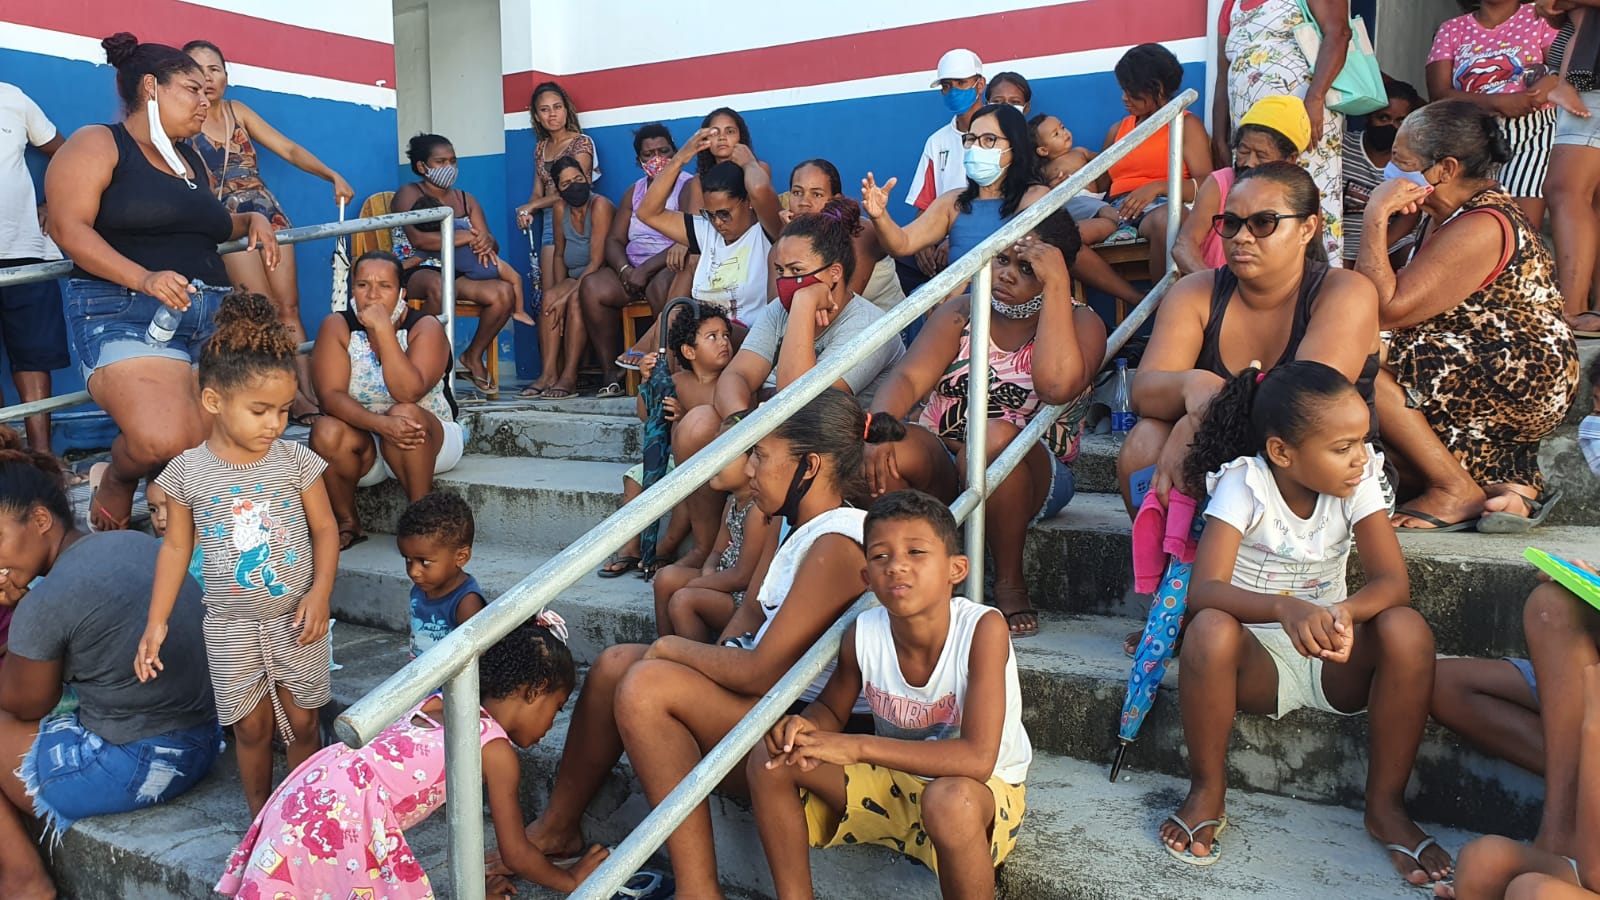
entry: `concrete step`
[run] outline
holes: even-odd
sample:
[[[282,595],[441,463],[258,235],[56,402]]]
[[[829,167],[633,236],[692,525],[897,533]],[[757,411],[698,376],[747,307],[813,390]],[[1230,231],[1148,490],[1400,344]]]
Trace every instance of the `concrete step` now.
[[[1412,601],[1434,627],[1439,652],[1457,655],[1526,655],[1521,626],[1521,603],[1535,583],[1532,567],[1521,560],[1522,549],[1532,544],[1567,558],[1592,556],[1596,531],[1588,526],[1546,527],[1529,536],[1404,534],[1401,538],[1412,580]],[[481,542],[515,544],[520,550],[547,555],[562,549],[617,508],[625,464],[468,455],[456,469],[439,477],[439,486],[461,492],[474,507]],[[1130,629],[1145,616],[1148,601],[1131,593],[1130,525],[1115,495],[1086,493],[1077,497],[1060,516],[1031,528],[1025,558],[1036,607],[1052,612],[1127,616]],[[360,495],[364,521],[372,531],[392,531],[405,500],[393,482]],[[1359,562],[1351,559],[1352,587],[1359,583]]]
[[[1036,757],[1029,779],[1028,812],[1018,847],[1000,874],[1005,896],[1061,900],[1156,897],[1177,899],[1314,897],[1336,890],[1364,898],[1412,898],[1418,894],[1393,875],[1385,854],[1364,834],[1359,812],[1276,796],[1234,792],[1228,803],[1233,827],[1224,838],[1225,863],[1201,871],[1168,859],[1154,835],[1161,819],[1181,801],[1184,785],[1173,778],[1133,771],[1121,784],[1109,785],[1100,766],[1044,755]],[[49,858],[61,891],[79,900],[147,900],[207,897],[249,823],[231,752],[205,781],[173,803],[129,814],[86,819],[76,824]],[[928,871],[884,849],[867,847],[811,853],[819,896],[852,900],[890,896],[937,897],[937,883]],[[747,802],[718,795],[711,802],[723,883],[733,897],[771,897],[771,887]],[[405,659],[404,639],[343,624],[336,631],[336,658],[374,660],[334,673],[335,707],[342,709],[393,670],[374,661]],[[647,807],[627,760],[622,761],[589,811],[586,838],[615,845],[642,819]],[[530,814],[543,806],[569,724],[565,712],[542,743],[523,753],[524,807]],[[435,815],[407,832],[407,840],[435,881],[437,896],[448,899],[445,815]],[[1427,826],[1454,853],[1472,834]],[[556,895],[522,883],[518,896],[550,899]],[[1300,864],[1308,846],[1316,847],[1315,865]],[[1072,849],[1071,865],[1062,865],[1062,848]]]
[[[1107,767],[1117,745],[1116,731],[1131,666],[1120,645],[1134,621],[1124,617],[1047,615],[1042,635],[1015,642],[1025,705],[1025,721],[1037,750]],[[1357,807],[1362,805],[1368,744],[1366,720],[1302,710],[1277,723],[1263,717],[1240,716],[1235,728],[1230,776],[1235,787]],[[1443,729],[1432,727],[1426,733],[1413,789],[1415,812],[1434,820],[1480,830],[1533,830],[1542,796],[1542,783],[1509,766],[1480,756]],[[650,587],[636,578],[602,579],[590,572],[553,604],[568,622],[574,656],[585,665],[614,643],[650,642],[656,636]],[[408,582],[393,550],[390,538],[380,536],[345,555],[332,599],[338,619],[405,632]],[[1175,666],[1129,758],[1130,767],[1181,777],[1186,771]],[[513,548],[479,545],[469,569],[490,597],[502,595],[544,561]]]

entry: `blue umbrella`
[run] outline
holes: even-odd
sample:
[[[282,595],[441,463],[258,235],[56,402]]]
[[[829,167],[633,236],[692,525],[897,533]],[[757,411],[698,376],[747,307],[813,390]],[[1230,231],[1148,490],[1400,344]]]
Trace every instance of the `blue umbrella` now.
[[[1137,735],[1151,708],[1172,656],[1181,631],[1193,565],[1172,558],[1154,597],[1144,630],[1136,651],[1120,720],[1119,743],[1110,773],[1110,781],[1115,782],[1122,766],[1128,748]]]
[[[660,347],[650,378],[639,386],[647,414],[644,426],[642,487],[647,490],[665,475],[670,453],[670,424],[663,415],[665,398],[676,395],[670,370],[667,343],[671,314],[678,305],[688,306],[688,315],[697,316],[697,310],[694,299],[683,297],[670,301],[663,310],[658,320]],[[656,564],[659,524],[659,519],[648,525],[641,534],[641,568],[648,578]]]

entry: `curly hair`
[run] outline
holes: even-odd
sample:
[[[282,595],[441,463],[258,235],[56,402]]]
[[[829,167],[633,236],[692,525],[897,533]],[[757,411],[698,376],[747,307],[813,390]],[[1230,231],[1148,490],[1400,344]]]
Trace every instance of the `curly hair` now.
[[[282,372],[294,375],[298,347],[290,332],[278,319],[276,309],[263,294],[235,290],[224,297],[214,319],[215,331],[203,346],[198,366],[200,385],[224,392],[271,372]]]
[[[486,699],[502,699],[530,687],[540,695],[572,690],[576,684],[576,669],[570,648],[547,628],[530,619],[517,627],[479,657],[479,687],[481,696]]]
[[[676,152],[677,146],[670,130],[661,122],[652,122],[641,126],[633,132],[632,137],[633,148],[636,158],[642,154],[644,141],[654,138],[664,139],[668,141],[671,152]]]
[[[836,196],[828,200],[821,211],[795,216],[783,229],[779,238],[797,237],[807,240],[816,254],[821,258],[823,267],[842,264],[845,283],[849,283],[855,268],[854,238],[861,230],[861,209],[856,200],[842,196]]]
[[[475,536],[475,527],[472,509],[462,497],[452,492],[435,490],[409,505],[400,516],[396,530],[397,537],[424,537],[436,540],[447,546],[455,548],[472,546]]]
[[[1082,240],[1076,223],[1065,204],[1044,219],[1033,229],[1032,234],[1059,250],[1070,270],[1083,246]]]
[[[933,496],[918,490],[911,489],[892,492],[876,500],[869,508],[863,526],[863,545],[870,542],[872,531],[878,524],[893,521],[922,521],[929,525],[944,545],[947,552],[953,555],[963,552],[957,523],[949,508]]]
[[[683,352],[683,346],[692,346],[696,343],[700,326],[710,320],[721,320],[731,331],[731,322],[725,308],[705,301],[695,301],[695,315],[691,316],[679,311],[673,316],[667,331],[667,345],[682,369],[690,369],[693,365]]]
[[[1355,386],[1339,371],[1317,361],[1297,360],[1262,372],[1259,368],[1247,368],[1225,383],[1208,405],[1184,463],[1184,489],[1191,497],[1206,497],[1206,476],[1236,458],[1263,453],[1268,438],[1276,437],[1297,446],[1320,420],[1320,412],[1333,400],[1347,392],[1355,392]]]
[[[21,435],[9,427],[0,426],[0,512],[20,519],[35,507],[43,507],[65,528],[73,528],[75,517],[65,482],[65,471],[59,459],[49,452],[24,448]]]

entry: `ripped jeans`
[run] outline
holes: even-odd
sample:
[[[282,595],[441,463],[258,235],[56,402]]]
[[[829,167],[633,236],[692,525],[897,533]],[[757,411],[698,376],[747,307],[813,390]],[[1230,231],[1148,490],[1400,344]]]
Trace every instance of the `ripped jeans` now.
[[[216,721],[185,729],[175,730],[125,744],[110,744],[81,725],[75,713],[50,716],[40,723],[38,735],[16,772],[34,802],[35,814],[45,821],[46,829],[57,840],[75,821],[90,816],[122,813],[170,800],[191,788],[210,771],[222,748],[222,732]]]

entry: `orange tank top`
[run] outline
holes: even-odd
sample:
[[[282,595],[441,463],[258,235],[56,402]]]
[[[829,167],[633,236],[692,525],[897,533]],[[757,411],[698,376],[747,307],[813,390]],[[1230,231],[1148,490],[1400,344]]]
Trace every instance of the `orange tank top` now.
[[[1149,183],[1166,180],[1170,135],[1170,129],[1164,127],[1108,169],[1112,180],[1110,196],[1114,198],[1124,195]],[[1120,140],[1133,130],[1137,124],[1131,115],[1119,122],[1114,140]],[[1185,163],[1182,174],[1185,179],[1191,176]],[[1185,128],[1195,127],[1195,122],[1185,122]],[[1193,118],[1190,113],[1184,112],[1185,117]]]

